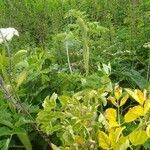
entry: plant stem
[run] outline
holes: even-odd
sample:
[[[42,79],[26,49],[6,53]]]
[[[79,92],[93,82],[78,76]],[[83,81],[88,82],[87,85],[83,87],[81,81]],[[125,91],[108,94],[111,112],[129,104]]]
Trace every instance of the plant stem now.
[[[118,115],[118,122],[120,126],[120,107],[118,105],[117,112],[118,114],[117,115]],[[119,104],[118,104],[119,105]]]
[[[70,74],[72,74],[72,70],[70,60],[69,56],[68,43],[66,41],[65,46],[67,55],[67,59],[70,72]]]

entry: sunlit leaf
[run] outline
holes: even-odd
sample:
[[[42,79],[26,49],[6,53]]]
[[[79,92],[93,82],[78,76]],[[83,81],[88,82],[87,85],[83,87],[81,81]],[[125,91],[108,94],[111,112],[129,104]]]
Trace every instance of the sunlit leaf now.
[[[104,125],[105,129],[108,129],[109,127],[109,123],[108,122],[102,113],[99,115],[98,121]]]
[[[125,117],[125,122],[130,122],[135,120],[141,116],[145,115],[144,114],[143,108],[139,105],[137,106],[132,107],[134,108],[129,109],[129,111],[125,114],[124,119]]]
[[[120,107],[124,105],[128,99],[129,97],[129,95],[127,93],[120,101]]]
[[[138,89],[137,89],[133,92],[135,92],[139,99],[141,105],[143,105],[143,104],[145,100],[144,93]]]
[[[147,99],[144,104],[144,114],[148,113],[150,110],[150,99]]]
[[[150,124],[149,124],[146,129],[146,132],[149,138],[150,138]]]
[[[143,105],[143,99],[140,99],[139,95],[137,95],[137,91],[134,91],[134,92],[130,89],[126,89],[128,88],[125,89],[130,96],[140,104]],[[139,92],[139,94],[140,94],[140,93]]]
[[[112,108],[108,108],[105,112],[105,116],[109,123],[111,127],[115,127],[118,126],[118,123],[116,122],[117,114],[116,110]]]
[[[148,138],[148,136],[146,132],[147,131],[141,130],[135,130],[137,131],[133,131],[133,132],[129,134],[129,139],[133,145],[136,145],[134,146],[144,144]]]
[[[98,138],[99,146],[104,149],[110,149],[111,147],[111,142],[108,136],[106,135],[108,134],[103,133],[105,132],[99,131],[98,136]]]
[[[120,85],[116,85],[115,87],[114,94],[116,99],[119,100],[122,94],[122,88],[118,86]]]
[[[111,96],[110,97],[109,95],[108,100],[112,101],[111,102],[114,106],[118,107],[118,105],[115,98]]]
[[[113,145],[113,150],[127,150],[127,149],[130,145],[128,137],[121,136],[118,140],[118,142]]]
[[[111,128],[109,131],[109,138],[111,141],[114,146],[118,141],[122,133],[122,131],[126,128],[124,127],[120,127],[116,128]]]
[[[55,108],[56,104],[57,94],[55,93],[53,93],[51,97],[49,96],[46,97],[43,104],[42,105],[43,107],[50,110],[51,109]]]

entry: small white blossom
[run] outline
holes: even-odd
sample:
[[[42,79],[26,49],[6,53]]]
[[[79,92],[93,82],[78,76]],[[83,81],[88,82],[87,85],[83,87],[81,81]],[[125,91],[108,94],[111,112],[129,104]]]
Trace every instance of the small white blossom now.
[[[142,46],[145,48],[150,48],[150,42],[146,43]]]
[[[7,41],[11,41],[14,35],[19,36],[19,35],[18,31],[14,28],[0,28],[0,44],[3,43],[4,43],[5,39]]]

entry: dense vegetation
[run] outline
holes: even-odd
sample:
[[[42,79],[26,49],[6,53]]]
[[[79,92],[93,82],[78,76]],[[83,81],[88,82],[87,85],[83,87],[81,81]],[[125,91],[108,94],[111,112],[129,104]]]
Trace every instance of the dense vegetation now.
[[[57,150],[93,150],[110,149],[114,150],[139,149],[150,149],[150,25],[150,0],[56,0],[1,0],[0,5],[0,28],[14,27],[19,33],[19,37],[15,37],[11,41],[5,41],[0,46],[0,149],[5,150],[10,149],[25,149],[29,150],[33,149],[45,150],[50,149]]]

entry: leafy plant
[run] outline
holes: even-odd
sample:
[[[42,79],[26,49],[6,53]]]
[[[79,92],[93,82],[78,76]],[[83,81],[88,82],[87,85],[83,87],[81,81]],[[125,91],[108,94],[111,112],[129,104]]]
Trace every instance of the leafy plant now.
[[[107,101],[106,95],[108,95],[108,92],[104,92],[106,88],[101,88],[97,90],[84,90],[77,93],[71,96],[65,95],[59,96],[55,93],[50,97],[46,97],[43,103],[43,109],[38,114],[37,118],[37,122],[42,131],[49,135],[53,135],[55,133],[57,137],[60,141],[60,143],[56,143],[60,149],[97,149],[99,146],[103,149],[110,149],[117,150],[121,149],[134,148],[139,145],[143,145],[149,138],[149,127],[150,123],[149,121],[150,101],[143,92],[139,90],[135,90],[134,92],[130,89],[125,89],[126,92],[122,92],[122,88],[116,85],[114,92],[114,96],[109,96]],[[138,101],[139,105],[131,106],[125,113],[123,108],[129,99],[130,95],[137,103]],[[103,113],[103,109],[99,109],[104,105],[105,106],[110,101],[117,109],[111,107],[106,109]],[[127,129],[128,125],[133,125],[134,127],[131,132]]]

